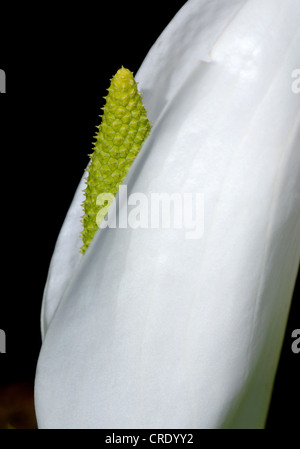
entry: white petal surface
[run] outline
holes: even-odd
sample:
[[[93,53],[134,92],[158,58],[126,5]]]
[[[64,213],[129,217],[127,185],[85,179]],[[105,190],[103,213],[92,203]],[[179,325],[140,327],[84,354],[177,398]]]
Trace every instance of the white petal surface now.
[[[39,428],[216,428],[263,427],[265,420],[288,313],[300,255],[300,213],[299,196],[300,160],[300,97],[291,91],[291,72],[299,66],[300,3],[295,0],[188,1],[149,52],[137,76],[154,127],[127,178],[128,192],[204,193],[204,233],[201,239],[186,239],[186,229],[104,229],[98,232],[85,256],[78,255],[81,208],[80,187],[67,216],[54,254],[44,299],[43,314],[44,339],[37,370],[36,385],[36,409]]]

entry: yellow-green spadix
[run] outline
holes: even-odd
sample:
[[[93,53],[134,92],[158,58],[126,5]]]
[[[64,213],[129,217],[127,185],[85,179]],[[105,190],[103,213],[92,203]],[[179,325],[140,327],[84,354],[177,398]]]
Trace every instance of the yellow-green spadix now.
[[[105,201],[97,208],[97,199],[101,194],[114,196],[133,162],[150,130],[150,125],[142,100],[132,73],[127,68],[121,67],[112,79],[107,97],[101,124],[96,135],[96,140],[91,158],[91,162],[87,168],[88,174],[86,183],[84,207],[82,239],[83,243],[81,251],[85,252],[99,227],[107,209]]]
[[[136,76],[153,127],[124,181],[129,193],[204,193],[204,231],[201,239],[185,239],[185,229],[104,228],[97,232],[85,254],[79,254],[84,177],[78,188],[57,242],[50,268],[43,301],[42,318],[43,343],[37,367],[35,389],[37,421],[40,428],[168,429],[219,428],[260,428],[264,427],[299,261],[300,249],[300,208],[299,204],[300,152],[300,97],[291,88],[293,71],[300,66],[300,2],[293,0],[189,0],[173,19],[149,52]]]

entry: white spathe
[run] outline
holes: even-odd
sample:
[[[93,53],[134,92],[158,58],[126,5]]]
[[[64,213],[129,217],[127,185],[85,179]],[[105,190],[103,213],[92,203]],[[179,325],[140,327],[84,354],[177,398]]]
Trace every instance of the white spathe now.
[[[190,0],[181,9],[151,49],[136,76],[153,128],[126,180],[129,192],[204,193],[204,232],[201,239],[185,239],[186,229],[100,229],[85,255],[79,254],[83,180],[78,188],[57,242],[50,268],[43,301],[42,318],[43,342],[37,368],[35,388],[36,412],[39,428],[263,428],[266,418],[300,256],[300,96],[292,92],[292,71],[300,66],[300,2],[296,0]]]

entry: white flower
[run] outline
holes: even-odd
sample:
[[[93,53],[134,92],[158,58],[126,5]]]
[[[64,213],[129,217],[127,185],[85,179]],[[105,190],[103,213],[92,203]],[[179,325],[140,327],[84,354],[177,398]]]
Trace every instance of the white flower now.
[[[300,67],[300,2],[296,0],[190,0],[185,4],[150,50],[136,77],[154,127],[127,176],[128,193],[175,192],[202,192],[204,196],[204,232],[201,239],[185,239],[185,229],[104,229],[98,231],[85,255],[79,254],[83,192],[83,180],[78,188],[57,242],[50,269],[43,302],[42,321],[43,342],[37,369],[35,390],[37,419],[40,428],[260,428],[264,426],[285,328],[300,256],[300,212],[299,197],[300,161],[300,97],[291,90],[292,71]]]

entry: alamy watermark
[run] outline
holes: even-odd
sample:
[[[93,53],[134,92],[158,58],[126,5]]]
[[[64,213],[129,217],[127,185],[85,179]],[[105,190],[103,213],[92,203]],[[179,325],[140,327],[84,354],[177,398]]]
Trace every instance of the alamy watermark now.
[[[0,353],[6,353],[6,336],[5,332],[1,329],[0,330]]]
[[[185,229],[185,239],[199,239],[203,236],[204,228],[204,193],[151,193],[147,195],[140,192],[133,193],[127,196],[127,185],[120,185],[118,199],[111,193],[102,193],[98,195],[96,203],[100,208],[96,218],[97,225],[101,228],[118,228],[145,229]]]
[[[298,94],[300,93],[300,67],[299,69],[295,69],[293,70],[291,75],[294,80],[291,85],[291,89],[293,93]]]
[[[292,352],[296,354],[300,353],[300,329],[294,329],[291,335],[294,340],[293,341],[291,346]]]
[[[0,93],[6,93],[6,75],[4,70],[0,69]]]

